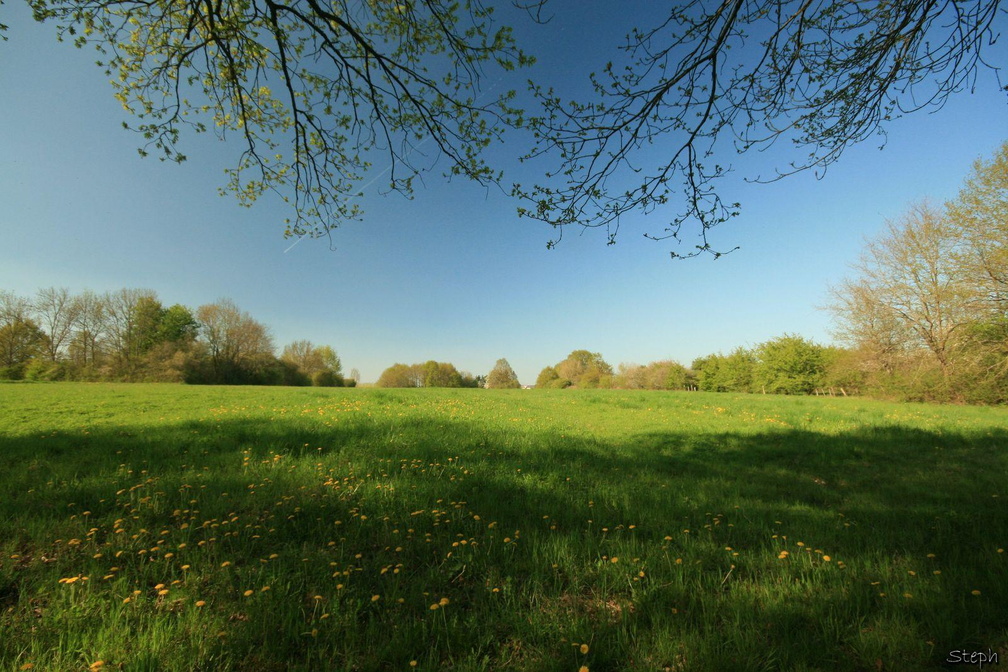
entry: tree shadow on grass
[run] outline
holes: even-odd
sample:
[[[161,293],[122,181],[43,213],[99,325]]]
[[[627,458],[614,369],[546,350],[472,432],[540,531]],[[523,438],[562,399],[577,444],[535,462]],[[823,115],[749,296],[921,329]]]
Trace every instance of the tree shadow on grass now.
[[[76,434],[43,430],[30,437],[0,436],[0,450],[11,467],[0,474],[0,531],[10,552],[0,567],[2,623],[12,634],[0,648],[0,660],[13,660],[29,637],[40,646],[63,647],[60,630],[71,624],[123,658],[138,655],[138,643],[110,635],[101,622],[115,617],[144,634],[163,624],[171,634],[152,654],[156,669],[402,669],[410,660],[465,669],[593,669],[877,669],[938,669],[952,647],[1005,647],[1006,566],[994,549],[1008,540],[1008,515],[1002,506],[1008,432],[966,435],[890,427],[833,435],[797,430],[709,434],[649,432],[614,441],[549,434],[519,437],[466,421],[391,419],[326,426],[225,418],[215,421],[135,425]],[[88,575],[93,602],[69,611],[58,578]],[[160,597],[153,587],[171,578],[182,584]],[[572,656],[570,641],[590,641],[590,653]],[[204,594],[212,599],[196,619],[193,606]],[[142,591],[132,612],[121,603],[136,590]],[[431,610],[443,595],[451,604]],[[983,583],[979,600],[970,587]]]

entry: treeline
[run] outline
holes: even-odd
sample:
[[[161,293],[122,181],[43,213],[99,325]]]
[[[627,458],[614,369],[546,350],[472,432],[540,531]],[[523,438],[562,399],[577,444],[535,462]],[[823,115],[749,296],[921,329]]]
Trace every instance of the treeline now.
[[[656,361],[645,365],[622,363],[615,369],[599,354],[577,349],[561,362],[544,368],[537,377],[536,388],[592,388],[712,391],[717,392],[759,392],[779,394],[846,394],[854,392],[843,387],[844,377],[838,367],[843,361],[841,349],[817,344],[799,336],[785,335],[749,349],[739,348],[728,354],[713,354],[694,360],[689,368],[673,360]]]
[[[459,372],[453,364],[430,360],[421,364],[408,365],[397,363],[384,370],[376,383],[377,387],[396,388],[418,388],[423,387],[513,389],[521,387],[516,374],[506,359],[500,358],[488,375],[474,375],[466,371]]]
[[[192,309],[180,304],[165,307],[153,290],[125,289],[102,294],[86,291],[75,295],[65,288],[44,288],[31,298],[0,289],[0,378],[38,380],[127,381],[233,384],[352,386],[360,379],[355,370],[345,379],[339,357],[330,346],[315,346],[307,341],[297,341],[285,347],[278,358],[269,329],[227,299]]]

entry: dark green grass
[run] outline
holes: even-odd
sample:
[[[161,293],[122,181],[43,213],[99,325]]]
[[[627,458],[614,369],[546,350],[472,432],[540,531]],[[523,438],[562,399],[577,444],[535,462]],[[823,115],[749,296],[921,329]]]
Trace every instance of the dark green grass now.
[[[686,393],[283,389],[43,384],[0,386],[0,663],[6,669],[85,669],[99,660],[107,670],[502,670],[920,670],[943,669],[953,648],[1008,654],[1008,458],[1008,414],[1003,410],[875,403],[859,400]]]

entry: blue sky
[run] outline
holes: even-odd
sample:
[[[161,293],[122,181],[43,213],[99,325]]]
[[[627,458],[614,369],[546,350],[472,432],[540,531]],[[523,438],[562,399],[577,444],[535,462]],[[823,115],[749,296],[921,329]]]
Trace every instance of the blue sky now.
[[[672,358],[688,364],[698,356],[764,341],[787,332],[830,343],[828,286],[840,282],[865,242],[913,202],[926,196],[939,203],[954,196],[976,157],[989,156],[1008,136],[1008,101],[989,74],[982,74],[974,93],[962,93],[936,114],[918,114],[892,123],[884,151],[874,139],[852,149],[818,181],[810,172],[768,185],[745,184],[736,178],[726,197],[743,202],[742,215],[715,231],[714,244],[742,249],[719,259],[669,260],[672,244],[647,241],[640,234],[662,229],[656,216],[625,220],[615,247],[597,232],[567,231],[558,249],[545,249],[552,232],[515,214],[515,203],[496,191],[429,173],[414,199],[366,194],[364,221],[348,223],[327,239],[295,241],[282,238],[284,209],[268,201],[247,209],[216,193],[234,149],[210,136],[187,136],[181,146],[190,159],[180,166],[137,156],[137,137],[121,129],[124,115],[91,51],[56,42],[54,26],[34,24],[25,5],[15,0],[2,6],[9,39],[0,49],[0,287],[28,295],[47,285],[101,291],[130,287],[154,288],[163,302],[197,306],[226,296],[270,327],[278,347],[300,337],[331,346],[369,382],[393,362],[447,361],[474,373],[486,373],[499,357],[506,357],[524,383],[533,383],[540,369],[579,347],[601,352],[611,364]],[[585,63],[601,65],[614,54],[597,45],[617,44],[633,14],[608,8],[646,7],[645,3],[597,3],[610,11],[575,25],[563,14],[528,37],[548,76]],[[746,157],[717,157],[741,169],[768,172],[786,157],[770,152]],[[511,172],[508,179],[531,182],[535,175]]]

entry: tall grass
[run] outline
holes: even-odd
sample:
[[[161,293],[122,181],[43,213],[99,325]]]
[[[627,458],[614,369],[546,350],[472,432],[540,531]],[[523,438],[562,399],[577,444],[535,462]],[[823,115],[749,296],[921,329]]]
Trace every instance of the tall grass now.
[[[844,399],[611,391],[367,390],[43,384],[0,387],[0,662],[6,669],[243,670],[721,670],[943,670],[951,650],[992,651],[1008,658],[1007,414],[1001,409],[903,405]]]

